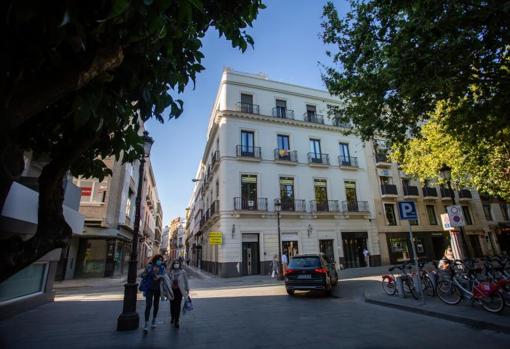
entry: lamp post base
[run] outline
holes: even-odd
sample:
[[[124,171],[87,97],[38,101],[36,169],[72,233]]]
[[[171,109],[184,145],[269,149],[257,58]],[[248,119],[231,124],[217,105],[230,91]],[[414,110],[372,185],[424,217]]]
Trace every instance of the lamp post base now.
[[[123,313],[118,317],[117,324],[117,331],[125,331],[134,330],[139,328],[139,316],[137,312],[133,312],[135,313]]]

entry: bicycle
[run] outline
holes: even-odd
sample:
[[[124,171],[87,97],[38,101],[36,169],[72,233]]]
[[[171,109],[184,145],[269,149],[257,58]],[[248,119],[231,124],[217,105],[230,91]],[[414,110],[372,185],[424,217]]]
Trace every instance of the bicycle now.
[[[399,274],[403,284],[404,293],[410,293],[414,299],[418,299],[418,293],[415,287],[413,282],[412,275],[408,274],[407,271],[412,269],[410,262],[406,262],[401,265],[392,267],[387,270],[391,273],[382,276],[382,288],[387,294],[392,296],[398,294],[398,291],[396,285],[396,278],[397,278],[393,272],[398,269],[401,273]]]
[[[496,313],[502,311],[504,307],[504,301],[500,291],[502,284],[498,282],[480,281],[474,275],[481,270],[475,268],[473,260],[456,260],[452,262],[447,262],[451,276],[450,280],[444,279],[439,281],[436,290],[438,296],[445,304],[454,305],[460,303],[462,299],[467,299],[474,303],[481,305],[483,309],[489,312]]]

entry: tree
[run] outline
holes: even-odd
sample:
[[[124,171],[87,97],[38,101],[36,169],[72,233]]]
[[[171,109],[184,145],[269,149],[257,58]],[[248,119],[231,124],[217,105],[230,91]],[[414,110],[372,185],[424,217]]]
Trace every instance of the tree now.
[[[331,94],[339,96],[343,101],[338,113],[344,121],[351,120],[355,126],[355,131],[365,139],[381,136],[393,144],[404,144],[411,138],[420,134],[420,128],[439,112],[442,133],[455,138],[460,150],[474,156],[491,144],[497,144],[503,154],[508,154],[510,147],[508,111],[510,107],[510,1],[462,1],[454,0],[426,1],[369,0],[365,1],[351,1],[351,9],[344,18],[340,18],[333,4],[329,2],[324,8],[323,41],[332,48],[327,53],[338,66],[325,67],[323,78]],[[503,182],[510,180],[508,162],[502,161],[494,171]],[[499,183],[492,183],[494,193],[507,197],[508,193]],[[482,158],[468,162],[474,166],[485,163]],[[485,168],[481,167],[472,172],[477,173]],[[461,176],[470,176],[468,171]]]
[[[446,131],[446,127],[440,117],[442,113],[440,110],[422,127],[418,136],[405,143],[394,144],[391,154],[391,159],[399,164],[405,173],[419,179],[423,182],[427,179],[434,179],[441,183],[437,169],[447,163],[452,169],[452,181],[458,188],[469,187],[477,188],[480,192],[491,195],[498,196],[505,200],[510,201],[510,186],[509,173],[500,170],[510,168],[510,152],[504,145],[485,142],[479,142],[476,147],[472,146],[468,147]],[[510,138],[510,129],[506,129],[506,134]]]
[[[110,171],[100,159],[111,156],[127,162],[139,158],[143,151],[139,125],[151,118],[164,122],[164,114],[168,112],[168,120],[182,114],[183,102],[172,97],[172,92],[181,92],[205,68],[200,64],[204,56],[201,51],[201,40],[211,26],[232,42],[232,46],[245,51],[249,45],[253,45],[253,38],[244,31],[256,18],[259,10],[265,8],[260,0],[115,0],[65,1],[10,0],[0,4],[3,36],[1,63],[3,69],[0,78],[0,114],[3,118],[0,133],[0,153],[2,164],[0,171],[0,210],[13,181],[18,178],[23,168],[23,151],[32,151],[35,156],[43,156],[49,160],[39,179],[39,195],[38,226],[35,235],[25,242],[16,236],[0,243],[0,282],[33,262],[49,251],[65,245],[72,234],[63,217],[63,194],[62,181],[69,169],[74,176],[104,178]]]

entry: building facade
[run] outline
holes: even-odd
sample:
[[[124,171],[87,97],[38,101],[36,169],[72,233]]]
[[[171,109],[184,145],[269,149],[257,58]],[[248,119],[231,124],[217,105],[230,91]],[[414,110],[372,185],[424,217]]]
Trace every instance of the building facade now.
[[[190,203],[190,237],[194,262],[207,271],[226,277],[269,272],[272,259],[278,254],[278,218],[275,203],[281,202],[280,222],[281,248],[289,258],[296,254],[325,252],[338,266],[347,267],[364,266],[363,251],[366,247],[370,251],[372,265],[380,265],[379,237],[375,228],[374,199],[371,192],[365,145],[358,137],[344,133],[348,128],[329,115],[331,108],[340,103],[326,92],[269,80],[265,77],[235,72],[228,69],[224,71],[210,120],[207,143],[197,174],[196,183]],[[210,232],[222,232],[222,245],[210,245],[207,240]]]
[[[139,178],[139,161],[132,164],[105,158],[104,163],[112,170],[112,176],[106,177],[103,181],[93,178],[75,178],[75,183],[81,190],[80,211],[85,218],[85,227],[83,235],[74,239],[69,247],[70,252],[66,262],[68,271],[65,276],[66,279],[77,277],[109,277],[127,274],[130,256],[135,214],[136,195]],[[143,182],[140,219],[139,246],[138,257],[139,267],[143,266],[152,255],[159,252],[160,247],[162,214],[155,181],[150,161],[146,161]]]
[[[58,248],[48,253],[37,261],[4,281],[0,285],[0,318],[5,318],[53,300],[55,294],[53,286],[55,278],[64,271],[59,267],[59,260],[62,254],[62,249]],[[39,189],[38,178],[45,163],[33,160],[30,153],[25,155],[25,168],[19,180],[13,182],[1,212],[0,219],[0,241],[14,235],[20,235],[23,240],[29,239],[37,231],[38,217],[38,193]],[[65,220],[72,230],[73,238],[77,238],[83,233],[84,217],[79,213],[80,191],[72,182],[72,178],[66,178],[64,183],[65,191],[63,206],[63,212]]]

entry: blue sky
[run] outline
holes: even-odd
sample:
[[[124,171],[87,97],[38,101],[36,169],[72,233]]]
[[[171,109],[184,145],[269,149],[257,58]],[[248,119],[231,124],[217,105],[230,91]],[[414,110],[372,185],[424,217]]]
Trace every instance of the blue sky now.
[[[266,73],[270,79],[316,88],[324,89],[320,74],[319,62],[330,63],[325,54],[325,47],[319,37],[322,9],[326,1],[312,0],[273,0],[264,2],[267,8],[260,13],[252,28],[248,31],[255,41],[254,49],[250,48],[243,54],[223,38],[219,38],[216,31],[210,30],[204,39],[202,51],[205,56],[202,64],[206,69],[197,76],[195,90],[191,85],[180,97],[184,102],[184,112],[178,119],[167,121],[163,125],[152,121],[147,124],[147,128],[155,141],[151,155],[159,196],[164,210],[164,225],[168,225],[171,219],[179,215],[183,216],[189,200],[193,186],[192,181],[203,153],[206,140],[206,132],[211,110],[224,67],[230,67],[235,70],[252,73]],[[343,13],[349,5],[344,1],[335,1],[338,10]]]

